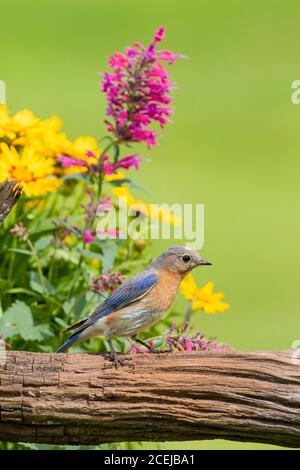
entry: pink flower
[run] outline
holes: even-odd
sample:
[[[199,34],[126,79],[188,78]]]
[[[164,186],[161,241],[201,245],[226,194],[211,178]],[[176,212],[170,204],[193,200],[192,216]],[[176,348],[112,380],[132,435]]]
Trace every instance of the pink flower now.
[[[114,238],[119,238],[120,236],[120,231],[117,229],[110,229],[106,230],[97,230],[97,232],[96,233],[103,236]]]
[[[2,340],[0,340],[0,348],[4,349],[9,348],[13,347],[12,346],[11,344],[7,343]]]
[[[103,160],[103,166],[102,164],[103,171],[105,175],[111,175],[116,172],[115,171],[114,165],[109,161],[107,161],[109,157],[107,156],[105,156]]]
[[[177,329],[176,325],[174,323],[165,336],[166,341],[168,347],[172,349],[176,349],[180,351],[184,351],[188,352],[202,350],[230,350],[229,346],[225,344],[221,344],[205,338],[203,334],[199,332],[192,337],[184,335],[188,328],[189,324],[187,321],[181,328]]]
[[[93,159],[97,160],[97,158],[94,152],[93,152],[89,150],[87,151],[86,152],[86,156],[90,158],[95,158]]]
[[[102,274],[94,279],[90,282],[90,287],[92,291],[100,293],[104,293],[108,291],[112,292],[125,281],[125,279],[123,275],[119,272],[113,272],[115,273],[107,274]]]
[[[62,167],[78,166],[83,167],[87,167],[89,166],[88,163],[83,160],[79,160],[65,155],[62,155],[57,157],[59,162],[64,166]]]
[[[112,207],[112,204],[110,196],[107,196],[102,198],[97,206],[96,213],[96,215],[100,215],[102,213],[106,213],[110,211]]]
[[[130,142],[146,142],[149,148],[157,144],[157,135],[155,131],[147,128],[156,120],[162,128],[168,123],[171,110],[169,104],[172,100],[170,95],[171,83],[168,77],[168,73],[163,66],[162,61],[171,64],[181,56],[166,50],[159,51],[155,48],[163,40],[166,30],[162,27],[156,31],[152,42],[147,48],[136,41],[133,47],[126,47],[125,54],[117,52],[109,58],[109,67],[114,70],[110,73],[105,73],[102,82],[102,89],[106,94],[108,103],[107,114],[111,119],[106,122],[108,131],[114,134],[119,141]],[[111,167],[107,167],[106,171],[110,171]]]
[[[136,345],[132,343],[130,347],[130,352],[133,356],[134,355],[138,353],[146,353],[150,352],[148,350],[137,347]]]
[[[193,344],[191,340],[187,337],[183,337],[183,339],[182,343],[185,350],[185,351],[189,352],[193,351]]]
[[[106,176],[107,175],[111,175],[115,173],[119,168],[126,169],[133,167],[137,170],[139,169],[139,165],[142,161],[143,160],[137,156],[139,155],[135,154],[125,157],[124,157],[113,164],[112,162],[108,161],[109,157],[107,156],[104,157],[103,170]]]
[[[154,40],[156,43],[160,42],[164,39],[165,33],[165,29],[164,27],[160,27],[155,33]]]
[[[109,212],[111,210],[112,206],[111,198],[108,196],[102,198],[98,201],[94,201],[94,196],[93,191],[89,188],[87,188],[85,192],[89,196],[89,200],[87,204],[82,204],[81,206],[85,211],[87,215],[88,219],[100,214]],[[87,225],[89,222],[89,220],[87,220]],[[79,228],[77,231],[81,232],[80,231]]]
[[[135,154],[123,158],[117,161],[116,165],[114,166],[117,168],[129,169],[129,168],[133,167],[137,170],[139,169],[139,165],[142,160],[143,159],[138,158],[137,154]]]
[[[83,235],[83,239],[85,244],[90,244],[94,241],[95,235],[91,232],[87,230],[86,230]]]

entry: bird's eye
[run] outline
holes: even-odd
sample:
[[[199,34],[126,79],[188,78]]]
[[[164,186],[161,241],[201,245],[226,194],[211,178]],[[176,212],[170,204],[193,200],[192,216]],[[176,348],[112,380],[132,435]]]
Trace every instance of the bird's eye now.
[[[185,254],[182,258],[182,260],[186,263],[188,263],[190,260],[190,256],[186,255]]]

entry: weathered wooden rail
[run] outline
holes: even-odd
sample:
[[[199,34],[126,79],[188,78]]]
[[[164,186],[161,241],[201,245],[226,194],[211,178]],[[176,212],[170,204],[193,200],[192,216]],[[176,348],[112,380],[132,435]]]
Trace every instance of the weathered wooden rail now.
[[[223,352],[219,351],[165,354],[160,356],[148,354],[128,356],[128,365],[116,370],[105,354],[54,354],[19,352],[8,352],[0,367],[0,440],[64,444],[96,444],[123,441],[170,441],[210,439],[217,438],[275,444],[290,447],[300,447],[300,360],[294,351],[270,352]]]
[[[18,200],[22,192],[22,187],[14,181],[10,181],[6,180],[0,185],[0,224],[2,223]]]

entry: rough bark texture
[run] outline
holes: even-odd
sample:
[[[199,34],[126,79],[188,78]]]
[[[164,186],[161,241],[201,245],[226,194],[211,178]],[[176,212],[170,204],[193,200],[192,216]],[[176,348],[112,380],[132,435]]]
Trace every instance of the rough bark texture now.
[[[18,200],[22,192],[22,187],[14,181],[9,181],[5,180],[0,186],[0,224],[2,223]]]
[[[54,354],[19,352],[7,352],[5,361],[0,362],[0,440],[65,444],[96,444],[123,441],[171,441],[221,438],[233,440],[268,443],[291,447],[300,447],[300,361],[292,351],[278,352],[206,352],[178,353],[156,356],[148,354],[128,357],[128,365],[116,370],[105,354]]]

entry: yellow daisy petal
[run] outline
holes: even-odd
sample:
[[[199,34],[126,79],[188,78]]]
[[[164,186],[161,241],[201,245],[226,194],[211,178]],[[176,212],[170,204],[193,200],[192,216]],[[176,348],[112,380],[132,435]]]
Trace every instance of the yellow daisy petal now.
[[[38,196],[48,192],[54,192],[61,183],[57,178],[53,177],[55,170],[54,166],[55,162],[54,159],[43,157],[36,153],[35,149],[31,147],[26,147],[19,154],[14,146],[10,147],[6,144],[1,143],[0,146],[0,181],[3,181],[5,178],[12,179],[18,182],[23,186],[25,194],[31,196]]]

